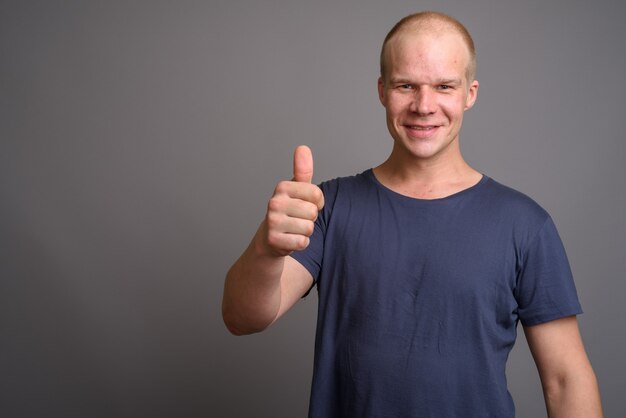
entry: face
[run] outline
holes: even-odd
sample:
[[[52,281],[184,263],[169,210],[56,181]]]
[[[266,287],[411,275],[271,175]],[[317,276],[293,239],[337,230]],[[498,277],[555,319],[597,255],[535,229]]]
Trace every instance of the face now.
[[[387,126],[394,140],[394,147],[393,151],[396,155],[424,160],[460,155],[458,139],[464,112],[474,104],[478,88],[478,82],[474,80],[470,82],[466,79],[466,69],[470,58],[468,49],[458,34],[451,32],[435,36],[426,34],[399,34],[388,43],[385,57],[387,72],[384,80],[379,78],[378,85],[379,98],[386,110]]]

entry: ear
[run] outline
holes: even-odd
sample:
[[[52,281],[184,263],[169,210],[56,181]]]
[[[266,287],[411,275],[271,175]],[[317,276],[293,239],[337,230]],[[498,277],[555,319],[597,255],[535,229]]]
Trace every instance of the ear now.
[[[471,108],[474,104],[477,98],[479,83],[476,79],[470,85],[468,90],[468,94],[466,100],[466,104],[464,110],[467,110]]]
[[[379,77],[378,80],[377,86],[379,99],[382,105],[385,106],[385,96],[384,83],[382,77]]]

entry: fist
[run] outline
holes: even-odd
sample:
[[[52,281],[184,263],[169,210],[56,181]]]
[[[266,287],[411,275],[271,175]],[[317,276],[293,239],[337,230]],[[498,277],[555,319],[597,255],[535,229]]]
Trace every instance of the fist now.
[[[324,198],[321,189],[317,186],[311,183],[313,175],[313,159],[311,151],[307,146],[298,146],[294,152],[293,167],[293,179],[289,181],[282,181],[277,185],[273,195],[269,202],[266,217],[264,222],[265,236],[265,242],[270,252],[275,255],[282,256],[290,255],[293,251],[304,250],[309,244],[309,238],[314,230],[314,224],[319,212],[324,207]]]

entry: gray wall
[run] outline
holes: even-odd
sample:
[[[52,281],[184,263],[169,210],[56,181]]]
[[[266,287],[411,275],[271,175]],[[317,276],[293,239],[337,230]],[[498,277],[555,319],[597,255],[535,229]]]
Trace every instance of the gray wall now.
[[[623,416],[626,408],[623,385],[626,346],[622,304],[626,291],[625,147],[626,73],[624,7],[621,1],[332,1],[210,1],[164,2],[0,1],[0,417],[294,417],[306,414],[311,373],[316,305],[315,293],[297,305],[287,317],[264,334],[240,338],[229,336],[220,319],[222,277],[254,233],[276,181],[290,176],[292,150],[299,143],[309,144],[316,153],[316,181],[359,172],[384,160],[391,146],[376,93],[377,57],[384,34],[401,16],[420,9],[437,9],[458,16],[473,33],[478,49],[478,78],[481,83],[477,105],[466,116],[461,142],[468,161],[482,172],[533,197],[553,215],[566,246],[586,313],[580,318],[583,336],[600,382],[607,417]],[[537,374],[522,337],[510,359],[509,380],[520,418],[545,415]]]

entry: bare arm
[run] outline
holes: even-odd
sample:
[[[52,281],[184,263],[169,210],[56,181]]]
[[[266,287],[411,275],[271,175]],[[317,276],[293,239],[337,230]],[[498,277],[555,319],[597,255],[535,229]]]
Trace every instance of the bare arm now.
[[[236,335],[244,335],[262,331],[278,319],[298,301],[312,285],[313,279],[310,274],[299,262],[288,256],[279,256],[265,255],[255,248],[255,241],[260,234],[258,232],[251,244],[231,268],[226,276],[222,306],[223,319],[230,332]],[[258,231],[265,229],[262,224]]]
[[[313,172],[313,162],[311,153],[308,147],[298,147],[294,155],[294,180],[279,183],[269,203],[266,216],[248,247],[227,273],[222,304],[222,315],[227,328],[235,335],[248,334],[264,330],[295,304],[310,287],[313,280],[309,272],[289,255],[294,251],[301,250],[308,246],[318,212],[324,206],[323,195],[320,188],[310,183]]]
[[[596,378],[584,348],[576,318],[572,316],[538,325],[525,327],[524,329],[530,349],[538,369],[543,388],[549,418],[598,418],[603,417],[598,386]]]

